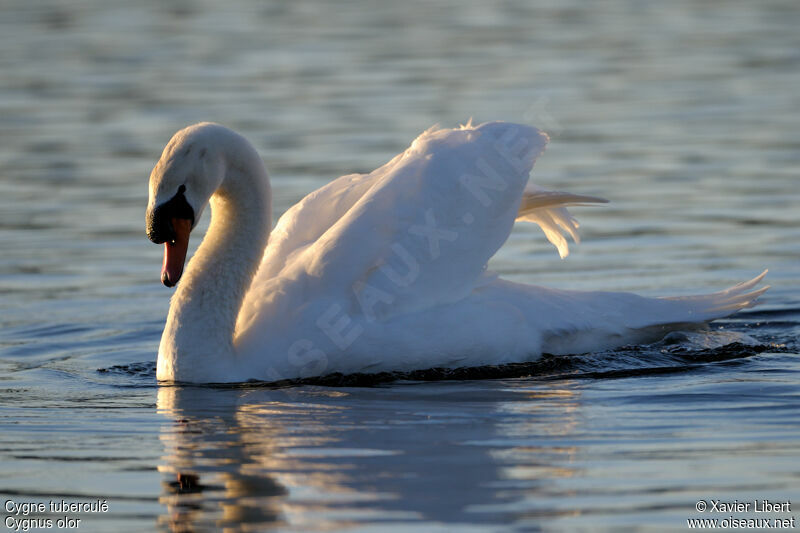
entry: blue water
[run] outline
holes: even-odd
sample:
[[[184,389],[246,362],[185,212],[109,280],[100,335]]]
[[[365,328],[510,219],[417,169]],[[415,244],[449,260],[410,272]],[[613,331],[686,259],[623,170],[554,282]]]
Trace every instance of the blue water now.
[[[12,531],[20,518],[81,520],[77,531],[218,530],[556,531],[687,530],[687,518],[747,518],[753,513],[697,512],[697,501],[792,501],[800,510],[800,119],[800,9],[793,0],[749,2],[524,2],[298,2],[275,5],[243,0],[221,3],[187,0],[142,4],[114,0],[73,2],[6,0],[0,9],[0,498],[7,504],[107,501],[108,511],[18,514],[3,507],[4,526]],[[584,241],[562,262],[535,227],[518,227],[489,266],[510,279],[563,288],[629,290],[652,296],[717,291],[768,269],[771,288],[759,306],[699,331],[678,332],[655,344],[500,368],[325,380],[279,387],[156,387],[153,363],[171,292],[158,282],[162,250],[143,236],[148,173],[174,130],[207,119],[233,127],[254,141],[271,172],[276,216],[313,189],[344,173],[368,171],[387,160],[433,123],[452,126],[469,119],[527,122],[550,132],[553,141],[535,167],[534,180],[543,186],[610,198],[603,208],[576,209]],[[789,519],[794,510],[760,516]]]

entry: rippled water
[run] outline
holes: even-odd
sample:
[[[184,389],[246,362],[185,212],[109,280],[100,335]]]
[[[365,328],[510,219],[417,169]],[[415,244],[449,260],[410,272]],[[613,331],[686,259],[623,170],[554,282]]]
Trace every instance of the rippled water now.
[[[83,531],[212,530],[220,528],[305,531],[338,529],[439,531],[687,529],[686,518],[730,516],[695,511],[697,500],[793,500],[800,507],[800,261],[800,90],[800,9],[794,0],[736,1],[370,2],[218,3],[195,0],[142,3],[90,0],[75,2],[6,0],[0,9],[0,425],[0,494],[4,503],[107,501],[108,512],[67,513]],[[533,227],[519,227],[490,266],[512,279],[565,288],[623,290],[663,296],[717,290],[768,269],[771,289],[760,306],[699,331],[674,334],[654,345],[499,368],[331,379],[279,387],[155,387],[153,363],[170,293],[158,281],[162,249],[143,238],[148,173],[172,132],[189,123],[211,119],[238,129],[256,142],[271,172],[277,215],[308,192],[343,173],[370,170],[401,150],[430,124],[454,125],[471,117],[529,122],[549,131],[554,140],[533,174],[541,185],[610,198],[608,207],[580,210],[584,241],[562,262]],[[36,512],[26,518],[58,520],[63,514]]]

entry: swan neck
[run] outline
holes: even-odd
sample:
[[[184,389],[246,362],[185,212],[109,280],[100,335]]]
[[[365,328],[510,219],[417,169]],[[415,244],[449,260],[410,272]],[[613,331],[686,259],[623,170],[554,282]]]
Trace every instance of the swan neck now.
[[[211,221],[204,239],[188,265],[172,301],[159,352],[158,378],[179,381],[213,381],[213,376],[229,375],[236,362],[236,354],[233,340],[236,321],[245,296],[262,258],[271,227],[271,196],[268,178],[261,158],[250,144],[241,137],[241,142],[226,150],[226,170],[221,185],[210,199]]]

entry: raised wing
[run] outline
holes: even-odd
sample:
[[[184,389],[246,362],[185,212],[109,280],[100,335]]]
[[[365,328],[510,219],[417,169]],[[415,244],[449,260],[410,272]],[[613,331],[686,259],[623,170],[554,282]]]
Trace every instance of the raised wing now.
[[[343,176],[309,194],[283,214],[270,234],[269,242],[255,280],[266,280],[277,276],[287,263],[312,244],[353,206],[373,184],[368,174],[353,174]]]
[[[387,164],[366,176],[355,178],[348,192],[342,194],[342,202],[362,191],[357,201],[314,241],[287,254],[279,276],[303,280],[310,294],[319,295],[330,289],[341,302],[342,290],[353,306],[352,313],[373,320],[463,298],[479,283],[488,260],[506,240],[516,218],[529,173],[537,156],[542,152],[549,138],[534,127],[495,122],[449,130],[428,130],[415,140],[411,147]],[[323,187],[315,201],[324,199]]]
[[[309,194],[282,215],[270,235],[269,242],[256,277],[255,285],[278,275],[283,268],[334,225],[375,183],[374,175],[395,162],[401,156],[398,155],[382,167],[369,174],[353,174],[342,176]]]

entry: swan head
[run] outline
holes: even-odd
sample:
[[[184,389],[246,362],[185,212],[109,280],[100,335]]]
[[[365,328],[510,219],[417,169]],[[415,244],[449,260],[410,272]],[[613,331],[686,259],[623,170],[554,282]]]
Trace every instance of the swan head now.
[[[181,277],[186,257],[190,233],[197,223],[211,196],[219,187],[224,177],[224,162],[222,154],[214,140],[215,132],[222,127],[215,124],[201,123],[184,129],[176,133],[168,143],[150,175],[149,190],[149,200],[146,215],[146,234],[152,242],[166,245],[161,280],[168,287],[174,286]]]

